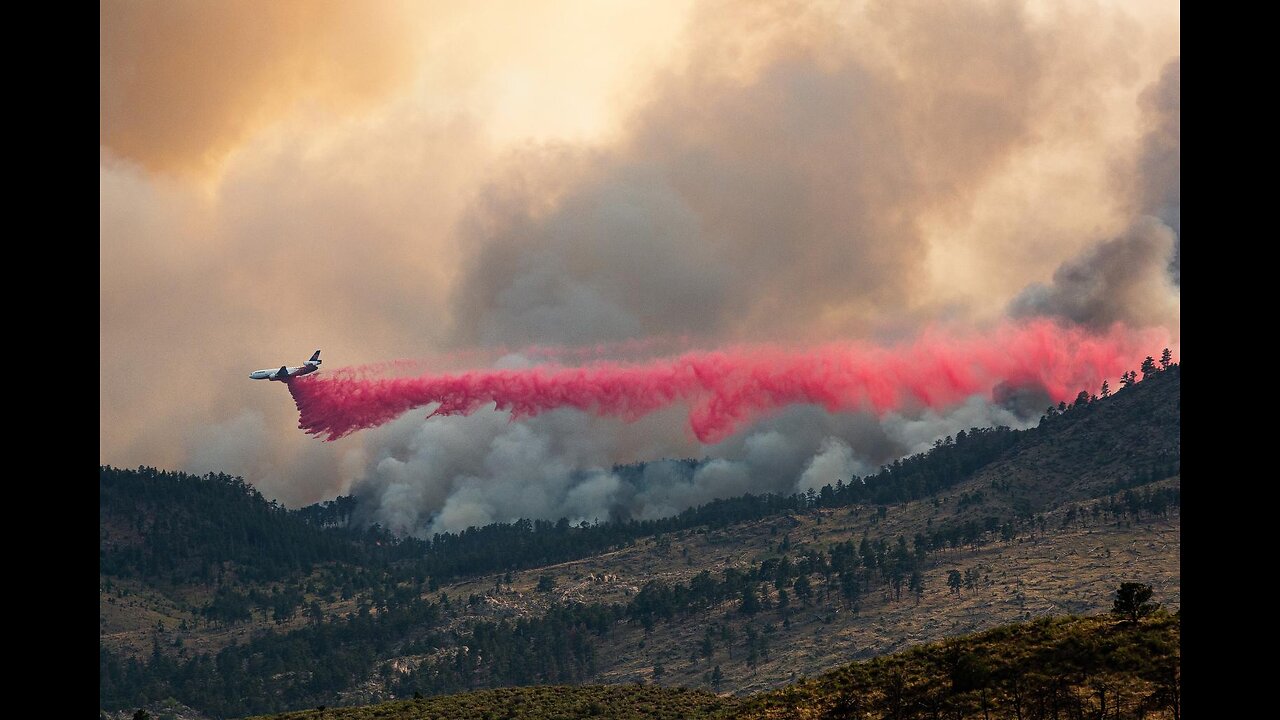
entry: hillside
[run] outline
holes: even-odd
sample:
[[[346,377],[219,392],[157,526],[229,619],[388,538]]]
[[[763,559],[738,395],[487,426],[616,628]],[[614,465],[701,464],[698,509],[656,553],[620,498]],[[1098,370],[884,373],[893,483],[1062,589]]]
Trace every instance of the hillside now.
[[[481,598],[473,613],[494,620],[536,616],[560,603],[638,603],[646,586],[673,588],[672,595],[688,594],[704,570],[721,586],[732,578],[757,590],[759,610],[745,614],[741,592],[677,609],[657,608],[649,630],[641,618],[613,627],[608,638],[609,654],[601,659],[597,680],[706,686],[706,674],[720,664],[727,688],[740,692],[761,690],[822,671],[850,658],[865,658],[1000,623],[1055,614],[1099,612],[1109,607],[1108,589],[1134,578],[1154,586],[1159,603],[1180,608],[1179,521],[1176,510],[1140,518],[1092,509],[1120,504],[1121,495],[1063,506],[1029,524],[1009,537],[930,552],[919,564],[919,594],[911,590],[911,572],[897,574],[901,592],[895,592],[890,548],[884,570],[862,563],[848,574],[832,570],[832,550],[848,543],[911,536],[909,531],[938,517],[911,505],[892,508],[882,520],[874,511],[819,510],[740,525],[722,531],[664,536],[603,556],[522,573],[496,588],[491,578],[448,586],[450,595]],[[785,556],[801,569],[780,583],[776,572],[767,574]],[[1177,492],[1179,478],[1170,478],[1142,489],[1150,493]],[[535,590],[543,575],[557,588],[548,594]],[[810,598],[800,598],[795,582],[805,577]],[[953,590],[948,583],[954,571],[961,585]]]
[[[1180,617],[1159,612],[1133,627],[1109,617],[1051,617],[914,647],[907,651],[847,665],[809,680],[739,699],[693,690],[639,685],[509,688],[395,702],[371,706],[327,709],[324,716],[336,720],[433,720],[440,717],[456,720],[575,718],[734,718],[767,720],[790,718],[909,718],[1050,717],[1177,718],[1180,713]],[[304,719],[320,716],[314,709],[271,717]]]
[[[864,717],[869,718],[949,717],[1093,717],[1142,718],[1177,717],[1180,713],[1180,617],[1164,614],[1132,627],[1108,617],[1053,617],[917,647],[902,653],[853,664],[780,690],[753,697],[732,712],[738,718]]]
[[[780,686],[847,662],[1031,617],[1104,611],[1118,582],[1136,580],[1153,585],[1157,602],[1179,608],[1179,368],[1174,366],[1112,396],[1050,413],[1032,431],[974,430],[943,440],[932,450],[812,495],[728,498],[663,521],[570,528],[567,523],[527,522],[470,531],[430,543],[349,527],[350,499],[292,512],[271,504],[230,479],[103,468],[103,483],[148,487],[147,493],[104,486],[101,507],[101,703],[106,710],[133,707],[171,697],[216,718],[509,685],[597,682],[712,688],[719,668],[719,690],[743,694]],[[467,577],[451,553],[473,559],[476,573]],[[182,553],[156,553],[161,544],[185,546]],[[222,493],[223,506],[200,499]]]
[[[544,686],[483,690],[446,696],[401,701],[372,706],[327,709],[323,716],[337,720],[363,720],[377,718],[401,720],[548,720],[552,718],[607,718],[614,720],[709,720],[727,717],[739,703],[732,698],[722,697],[705,690],[628,685],[620,686],[583,685],[579,686]],[[320,717],[315,709],[264,717],[306,719]]]
[[[197,476],[148,468],[126,470],[104,467],[100,469],[100,572],[105,575],[150,578],[174,583],[216,581],[229,570],[246,582],[277,580],[326,562],[374,563],[362,533],[323,529],[265,498],[241,479],[225,475]]]

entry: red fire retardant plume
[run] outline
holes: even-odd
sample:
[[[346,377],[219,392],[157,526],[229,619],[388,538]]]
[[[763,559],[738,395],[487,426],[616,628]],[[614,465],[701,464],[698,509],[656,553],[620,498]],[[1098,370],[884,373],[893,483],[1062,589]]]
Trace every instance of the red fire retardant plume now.
[[[988,396],[997,384],[1042,386],[1055,400],[1070,400],[1081,390],[1096,392],[1104,378],[1114,381],[1149,354],[1158,354],[1164,336],[1158,331],[1132,331],[1117,325],[1103,334],[1042,320],[1025,324],[1006,325],[984,334],[959,335],[940,331],[927,332],[913,342],[883,348],[860,343],[834,343],[803,350],[766,346],[738,346],[726,350],[690,352],[674,357],[634,363],[596,363],[578,367],[546,366],[509,370],[489,369],[450,374],[378,378],[359,368],[297,379],[287,382],[300,412],[299,428],[332,441],[361,429],[379,426],[414,408],[438,405],[427,415],[467,415],[491,405],[519,420],[564,407],[630,421],[675,403],[688,404],[690,429],[704,444],[721,441],[745,424],[791,404],[817,404],[832,412],[869,410],[879,414],[911,408],[947,409],[974,395]]]

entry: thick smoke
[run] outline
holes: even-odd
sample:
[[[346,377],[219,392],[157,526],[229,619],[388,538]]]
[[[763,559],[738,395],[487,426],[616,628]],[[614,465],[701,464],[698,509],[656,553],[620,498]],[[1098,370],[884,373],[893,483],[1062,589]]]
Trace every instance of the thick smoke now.
[[[1065,399],[1078,390],[1118,376],[1154,337],[1151,333],[1133,333],[1116,324],[1105,334],[1093,334],[1043,321],[965,336],[929,331],[910,344],[883,348],[857,343],[834,344],[797,352],[764,346],[739,347],[632,364],[602,363],[579,367],[543,367],[489,370],[408,378],[377,378],[360,369],[295,379],[287,383],[300,411],[300,428],[333,441],[360,429],[382,426],[411,409],[435,405],[429,416],[470,415],[490,404],[520,420],[565,407],[631,421],[678,403],[689,404],[689,429],[704,443],[720,441],[745,425],[793,404],[817,404],[832,412],[872,411],[879,414],[920,407],[945,410],[978,393],[989,397],[997,384],[1040,385],[1055,399]]]
[[[1013,316],[1054,316],[1100,328],[1119,321],[1139,326],[1159,325],[1177,330],[1180,320],[1180,61],[1175,59],[1165,67],[1159,80],[1142,94],[1141,101],[1148,130],[1143,138],[1132,188],[1135,206],[1140,214],[1122,236],[1097,243],[1055,270],[1051,284],[1033,283],[1011,302],[1010,311]]]
[[[671,417],[649,417],[634,425],[573,410],[559,410],[515,424],[504,414],[488,409],[463,418],[404,418],[387,427],[381,452],[368,458],[364,478],[353,487],[363,522],[378,522],[396,531],[423,536],[522,517],[568,518],[571,522],[661,518],[714,499],[750,492],[792,493],[872,471],[885,461],[929,448],[934,439],[969,427],[999,425],[1025,427],[1035,420],[974,397],[946,414],[928,412],[912,417],[892,413],[882,419],[866,413],[830,413],[815,406],[794,406],[716,445],[683,447]],[[670,434],[667,447],[700,460],[653,459],[658,455],[639,453],[648,461],[642,466],[613,466],[623,446],[637,438],[651,438]]]
[[[1141,326],[1177,326],[1180,315],[1180,293],[1170,274],[1170,266],[1175,256],[1176,234],[1169,226],[1155,217],[1145,216],[1136,221],[1123,236],[1098,244],[1059,267],[1054,274],[1052,284],[1032,284],[1012,302],[1010,311],[1013,316],[1055,316],[1093,327],[1106,327],[1120,321]]]
[[[1158,82],[1144,92],[1140,100],[1149,128],[1143,139],[1138,169],[1139,185],[1139,207],[1143,213],[1159,217],[1180,236],[1180,59],[1174,59],[1164,69]]]
[[[1027,140],[1036,116],[1068,93],[1041,69],[1051,61],[1042,33],[1015,3],[948,4],[946,11],[887,2],[852,18],[816,5],[799,14],[789,4],[760,5],[754,13],[716,5],[695,17],[688,60],[662,77],[651,101],[636,113],[623,140],[603,150],[557,146],[524,152],[488,188],[469,216],[462,235],[473,250],[454,294],[455,335],[458,343],[592,342],[660,334],[766,339],[862,334],[887,322],[901,322],[925,281],[924,262],[929,248],[917,219],[932,210],[960,205]]]
[[[1165,4],[836,2],[755,3],[652,3],[466,5],[387,3],[356,13],[341,4],[283,2],[263,11],[245,4],[106,3],[102,7],[102,252],[101,447],[104,462],[239,471],[270,496],[301,505],[357,486],[373,520],[416,531],[519,516],[655,516],[744,489],[789,491],[846,468],[868,468],[961,428],[1002,421],[1005,403],[1039,414],[1049,395],[1036,386],[1007,386],[941,411],[916,406],[880,416],[803,404],[748,414],[720,444],[702,445],[690,431],[683,401],[630,423],[568,408],[512,424],[497,410],[422,421],[424,410],[339,444],[318,443],[293,430],[293,407],[243,374],[323,347],[331,367],[423,353],[475,353],[487,368],[495,348],[565,343],[588,348],[520,351],[572,366],[628,354],[591,348],[646,347],[646,357],[735,343],[780,342],[802,347],[851,338],[901,340],[940,318],[964,328],[992,323],[1018,293],[1099,239],[1128,239],[1132,217],[1154,215],[1178,232],[1160,167],[1177,167],[1177,73],[1146,91],[1134,83],[1177,53],[1177,13]],[[651,463],[639,479],[610,470],[615,462],[705,456],[709,462],[685,473],[680,463]],[[1126,182],[1139,175],[1151,190],[1116,192],[1103,181],[1117,157],[1127,157]],[[516,482],[521,458],[545,466],[526,491]],[[201,373],[171,372],[198,357]],[[1143,135],[1131,131],[1140,106]],[[569,10],[576,23],[551,22]]]

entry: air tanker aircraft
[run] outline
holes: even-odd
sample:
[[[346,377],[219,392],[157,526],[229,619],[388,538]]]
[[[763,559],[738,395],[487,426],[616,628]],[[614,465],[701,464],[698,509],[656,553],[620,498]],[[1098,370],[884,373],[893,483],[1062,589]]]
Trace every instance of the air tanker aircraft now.
[[[278,369],[264,369],[253,372],[248,376],[252,379],[266,379],[274,381],[286,381],[292,378],[309,374],[318,371],[321,363],[320,356],[320,350],[316,350],[311,357],[303,366],[295,367],[282,366]]]

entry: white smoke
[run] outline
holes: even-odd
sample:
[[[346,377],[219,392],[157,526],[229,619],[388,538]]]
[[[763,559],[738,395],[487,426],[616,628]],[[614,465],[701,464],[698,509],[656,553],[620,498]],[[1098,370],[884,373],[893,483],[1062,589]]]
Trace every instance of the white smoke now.
[[[852,449],[839,438],[829,437],[823,441],[819,453],[810,459],[796,486],[796,492],[805,492],[811,489],[816,490],[827,484],[834,484],[838,480],[846,481],[854,474],[863,475],[873,469],[860,462],[854,457]]]
[[[366,467],[353,489],[360,501],[360,520],[379,523],[393,531],[421,536],[525,518],[555,520],[566,518],[572,523],[665,517],[711,500],[751,493],[791,493],[874,472],[883,462],[930,448],[935,440],[967,428],[997,425],[1025,428],[1035,421],[977,396],[951,411],[892,414],[879,419],[864,413],[831,414],[816,406],[796,406],[763,421],[718,444],[701,447],[689,439],[681,415],[671,413],[630,424],[565,408],[517,423],[493,409],[465,417],[431,418],[407,417],[373,434]],[[681,448],[699,461],[668,459],[647,462],[642,469],[615,468],[616,463],[655,457],[654,447]]]

